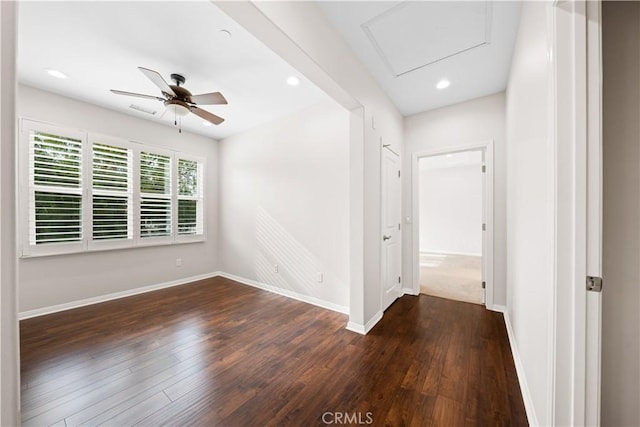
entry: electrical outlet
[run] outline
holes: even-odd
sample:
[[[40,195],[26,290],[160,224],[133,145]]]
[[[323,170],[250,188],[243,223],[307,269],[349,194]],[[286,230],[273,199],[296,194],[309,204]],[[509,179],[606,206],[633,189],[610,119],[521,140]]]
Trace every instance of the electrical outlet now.
[[[180,258],[176,258],[176,259],[175,263],[176,267],[181,267],[182,265],[182,259]]]
[[[318,272],[316,278],[318,283],[322,283],[323,281],[323,274],[322,272]]]
[[[279,267],[276,263],[274,266],[274,272],[277,273],[279,272]]]

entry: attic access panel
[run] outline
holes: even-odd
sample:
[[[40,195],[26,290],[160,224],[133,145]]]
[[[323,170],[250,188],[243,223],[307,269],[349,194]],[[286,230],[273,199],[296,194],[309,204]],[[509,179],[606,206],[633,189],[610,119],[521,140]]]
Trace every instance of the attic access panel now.
[[[363,30],[382,59],[390,69],[394,76],[398,77],[410,72],[450,57],[490,43],[491,25],[491,1],[457,2],[429,2],[405,1],[361,25]]]

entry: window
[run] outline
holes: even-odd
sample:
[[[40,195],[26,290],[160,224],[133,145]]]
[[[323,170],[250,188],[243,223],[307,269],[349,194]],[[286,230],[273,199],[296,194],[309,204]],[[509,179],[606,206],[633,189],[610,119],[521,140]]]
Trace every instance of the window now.
[[[204,240],[204,194],[203,189],[204,159],[104,136],[99,136],[22,119],[21,125],[21,182],[25,191],[20,192],[22,226],[22,256],[78,252],[88,250],[111,249],[143,245],[178,243]]]
[[[25,210],[29,215],[23,215],[23,220],[27,220],[27,237],[28,245],[46,247],[63,246],[72,250],[81,250],[83,238],[83,207],[82,203],[83,185],[83,170],[82,166],[84,138],[82,134],[73,132],[63,133],[52,127],[41,127],[40,129],[29,131],[26,137],[27,150],[30,161],[28,165],[28,191],[21,196],[29,195]]]
[[[172,206],[171,177],[171,156],[147,152],[141,152],[140,157],[140,236],[143,238],[167,236],[171,236],[172,224],[171,210]]]
[[[132,183],[131,150],[122,146],[112,145],[96,142],[92,142],[92,237],[94,241],[133,239],[132,210],[132,202],[133,192]]]
[[[179,158],[178,161],[178,235],[197,235],[202,234],[203,216],[203,199],[202,184],[203,180],[202,173],[202,163],[194,160]]]

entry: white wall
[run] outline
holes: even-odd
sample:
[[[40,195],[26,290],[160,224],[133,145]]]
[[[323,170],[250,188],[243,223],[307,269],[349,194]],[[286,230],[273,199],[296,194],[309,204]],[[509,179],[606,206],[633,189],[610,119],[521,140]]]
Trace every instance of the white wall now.
[[[0,426],[15,426],[20,424],[20,395],[19,340],[17,310],[16,258],[17,254],[16,245],[15,215],[16,211],[15,139],[16,135],[15,127],[16,55],[16,42],[17,6],[16,2],[0,2]]]
[[[20,259],[18,264],[19,278],[19,311],[23,312],[95,297],[214,272],[217,268],[217,141],[208,138],[187,133],[179,134],[176,129],[146,120],[140,119],[26,86],[20,84],[18,92],[17,112],[18,116],[63,126],[67,126],[132,140],[160,147],[175,149],[207,158],[205,189],[207,202],[205,207],[207,238],[206,242],[85,253]],[[175,258],[182,258],[182,267],[175,267]]]
[[[420,207],[420,252],[428,252],[460,254],[482,256],[482,231],[480,226],[482,222],[482,152],[473,152],[450,154],[451,157],[437,156],[420,159],[419,189]],[[446,161],[462,156],[471,158],[463,163],[450,165]]]
[[[327,101],[280,120],[222,140],[219,145],[220,185],[219,222],[222,271],[290,292],[321,300],[349,312],[349,112],[332,101]],[[317,281],[317,273],[323,273],[323,283]],[[274,272],[274,265],[278,265],[278,273]]]
[[[375,324],[381,314],[380,246],[381,242],[380,209],[380,152],[382,144],[391,144],[396,151],[401,152],[403,137],[402,116],[374,79],[327,20],[315,2],[232,2],[216,1],[217,6],[294,66],[346,108],[352,109],[351,167],[350,180],[350,206],[353,219],[350,223],[350,231],[355,236],[362,235],[362,239],[351,240],[350,257],[353,263],[350,267],[350,328],[362,332]],[[353,104],[354,98],[363,110]]]
[[[603,139],[604,157],[603,276],[604,280],[602,299],[602,390],[601,421],[603,426],[640,426],[640,320],[640,172],[640,11],[640,2],[603,2]]]
[[[548,15],[550,2],[524,2],[522,8],[521,20],[514,52],[506,99],[507,181],[507,256],[508,314],[528,390],[524,390],[525,402],[533,413],[533,421],[552,426],[551,384],[552,370],[551,341],[553,337],[551,318],[553,307],[553,288],[554,208],[554,149],[550,131],[550,66],[548,60]]]
[[[403,217],[411,216],[413,211],[411,176],[411,160],[414,154],[458,147],[489,140],[494,140],[494,291],[493,300],[495,305],[506,305],[506,174],[505,151],[505,93],[498,93],[404,118],[404,151],[403,168],[404,172],[403,187]],[[411,224],[405,224],[403,234],[403,276],[406,284],[413,283],[413,248],[414,230]]]

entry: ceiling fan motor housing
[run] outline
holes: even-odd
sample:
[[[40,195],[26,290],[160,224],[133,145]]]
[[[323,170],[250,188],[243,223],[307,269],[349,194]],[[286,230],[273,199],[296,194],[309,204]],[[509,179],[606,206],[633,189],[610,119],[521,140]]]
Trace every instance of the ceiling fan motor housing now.
[[[175,73],[170,75],[171,79],[171,80],[175,82],[177,86],[181,86],[180,85],[185,83],[186,80],[185,77],[179,74],[175,74]]]

